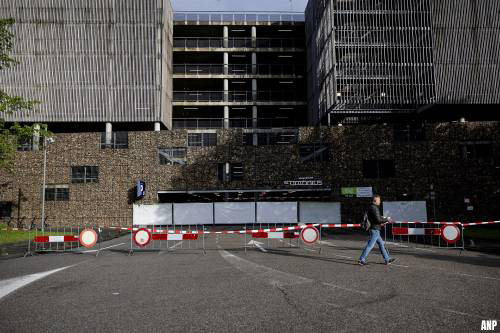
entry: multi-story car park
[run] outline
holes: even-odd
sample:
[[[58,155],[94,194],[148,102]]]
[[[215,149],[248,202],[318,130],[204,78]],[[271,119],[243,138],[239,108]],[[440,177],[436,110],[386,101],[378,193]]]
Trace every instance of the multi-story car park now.
[[[62,2],[55,7],[44,8],[45,2],[19,2],[0,0],[2,16],[12,16],[18,20],[13,30],[19,39],[13,55],[21,61],[21,65],[2,73],[1,88],[9,92],[40,100],[39,113],[20,113],[7,121],[46,122],[55,133],[54,143],[40,147],[36,141],[20,143],[13,174],[1,170],[3,190],[0,194],[0,213],[14,223],[39,222],[44,191],[47,223],[52,225],[94,223],[104,225],[131,225],[134,204],[235,201],[307,201],[340,203],[342,221],[358,221],[367,199],[353,196],[352,188],[368,188],[383,194],[385,200],[426,200],[429,219],[488,219],[498,217],[499,182],[498,123],[470,121],[426,123],[438,86],[436,61],[428,67],[424,50],[404,46],[392,55],[419,58],[411,67],[400,61],[390,65],[408,73],[397,79],[392,76],[352,81],[353,77],[342,76],[337,91],[336,78],[348,70],[363,74],[368,65],[380,69],[387,64],[377,62],[377,45],[365,49],[347,38],[335,49],[335,39],[329,37],[338,26],[325,20],[333,5],[348,6],[347,2],[317,1],[309,5],[318,13],[313,24],[307,14],[307,25],[316,24],[323,30],[308,30],[308,42],[305,48],[304,17],[301,13],[174,13],[172,18],[167,2],[134,0],[115,2],[103,12],[100,1]],[[373,124],[336,126],[344,118],[405,113],[407,122],[409,110],[421,110],[420,122],[392,124],[390,117],[368,118]],[[376,26],[381,23],[388,30],[406,32],[407,23],[397,20],[386,23],[369,19],[373,8],[368,6],[363,17]],[[493,52],[474,63],[476,73],[488,68],[495,74]],[[146,196],[136,201],[133,190],[137,180],[146,182]],[[484,84],[477,75],[467,76],[466,66],[451,60],[446,66],[457,66],[468,79]],[[354,10],[347,10],[343,26],[350,27],[358,20]],[[494,85],[488,92],[489,100],[473,100],[469,102],[495,103],[498,94]],[[317,126],[327,113],[335,116],[332,127]],[[46,188],[42,191],[44,149],[47,153]],[[413,100],[416,89],[429,87],[421,99]],[[341,50],[355,51],[346,60],[338,61]],[[424,11],[429,1],[417,1],[420,5],[415,12]],[[487,17],[487,10],[473,12],[478,18]],[[424,30],[408,29],[417,35],[429,36]],[[306,86],[306,55],[308,53],[309,81]],[[466,90],[471,84],[457,80],[456,84]],[[311,43],[311,37],[326,43]],[[455,111],[453,121],[463,116]],[[369,2],[351,1],[358,6]],[[403,87],[405,95],[395,93]],[[423,83],[413,87],[412,80]],[[310,98],[306,106],[306,89]]]
[[[328,123],[370,121],[378,120],[393,121],[417,114],[424,114],[426,119],[448,120],[463,117],[470,119],[498,119],[496,104],[500,103],[500,66],[499,62],[500,14],[500,3],[494,0],[398,0],[394,1],[362,0],[347,1],[327,0],[309,1],[306,12],[309,88],[308,96],[309,120],[312,125],[319,122]],[[460,105],[465,106],[465,110],[458,110]],[[469,105],[482,105],[475,108]]]
[[[174,65],[173,120],[174,128],[239,128],[252,129],[296,127],[305,125],[305,62],[304,15],[297,13],[187,13],[177,12],[174,16]]]

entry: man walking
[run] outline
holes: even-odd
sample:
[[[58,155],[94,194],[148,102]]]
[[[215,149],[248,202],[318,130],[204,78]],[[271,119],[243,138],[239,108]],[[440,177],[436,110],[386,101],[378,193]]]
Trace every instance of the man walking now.
[[[368,243],[365,248],[360,257],[358,263],[361,265],[366,265],[366,259],[370,252],[377,243],[382,254],[384,258],[386,265],[393,263],[395,259],[390,257],[386,249],[385,248],[384,243],[379,232],[384,224],[389,222],[389,218],[381,216],[380,209],[381,199],[380,195],[375,195],[371,205],[367,212],[368,221],[370,222],[370,226],[369,230],[370,236]]]

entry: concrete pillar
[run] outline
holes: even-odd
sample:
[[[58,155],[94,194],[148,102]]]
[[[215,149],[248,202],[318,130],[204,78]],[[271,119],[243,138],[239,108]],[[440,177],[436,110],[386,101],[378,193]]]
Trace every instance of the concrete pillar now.
[[[257,81],[256,79],[252,79],[252,99],[254,102],[257,101]]]
[[[253,128],[257,128],[258,111],[257,106],[252,106],[252,126]]]
[[[106,123],[105,134],[105,143],[106,145],[110,145],[112,141],[112,124],[108,122]]]
[[[39,148],[40,136],[40,125],[35,123],[34,128],[32,142],[32,150],[34,151],[38,151],[40,147]]]
[[[224,106],[224,128],[227,129],[229,128],[229,106]]]
[[[228,52],[224,52],[223,56],[224,70],[223,72],[226,76],[229,72],[229,56]]]
[[[229,28],[228,26],[224,26],[223,29],[223,46],[224,48],[228,48],[229,44]]]
[[[224,79],[224,101],[227,102],[229,101],[229,83],[228,79]]]
[[[252,66],[252,74],[256,74],[257,72],[257,56],[256,52],[253,52],[251,56]]]
[[[160,132],[161,128],[161,126],[160,122],[155,122],[154,125],[154,131],[156,132]]]
[[[255,48],[257,45],[257,35],[256,26],[252,26],[251,28],[251,32],[252,46],[253,47]]]

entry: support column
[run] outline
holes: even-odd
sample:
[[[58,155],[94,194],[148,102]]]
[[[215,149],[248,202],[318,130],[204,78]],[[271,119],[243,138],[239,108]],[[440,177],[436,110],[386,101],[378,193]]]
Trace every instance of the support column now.
[[[258,110],[257,106],[252,106],[252,126],[254,129],[258,127],[257,126],[258,122],[257,123],[258,115]]]
[[[229,56],[228,52],[224,52],[223,57],[223,62],[224,66],[223,73],[226,75],[228,75],[229,71]]]
[[[228,79],[224,79],[224,101],[227,102],[229,101],[229,83]]]
[[[34,128],[32,142],[32,150],[34,151],[38,151],[40,147],[39,148],[40,136],[40,125],[35,123]]]
[[[229,28],[228,26],[224,26],[223,29],[223,46],[224,48],[228,48],[229,44]]]
[[[229,106],[224,106],[224,128],[227,129],[229,128]]]
[[[160,122],[155,122],[154,125],[154,131],[156,132],[160,132],[161,128],[161,126]]]
[[[108,122],[106,123],[105,136],[105,144],[108,145],[106,146],[111,145],[112,139],[112,124]]]
[[[256,79],[252,79],[252,99],[255,103],[257,100],[257,81]]]
[[[257,35],[256,26],[252,26],[251,28],[251,32],[252,46],[254,49],[257,45]]]
[[[251,56],[252,66],[252,74],[257,74],[257,56],[256,52],[253,52]]]

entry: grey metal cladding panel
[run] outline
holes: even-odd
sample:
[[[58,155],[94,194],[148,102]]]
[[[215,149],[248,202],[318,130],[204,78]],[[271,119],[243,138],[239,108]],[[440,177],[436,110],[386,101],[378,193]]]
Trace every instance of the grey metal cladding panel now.
[[[493,104],[500,103],[500,2],[496,0],[434,0],[433,5],[433,31],[435,70],[437,93],[437,101],[441,103],[460,104]]]
[[[160,0],[129,0],[125,1],[75,0],[0,0],[0,14],[5,17],[11,16],[17,21],[12,30],[17,37],[13,55],[21,64],[3,72],[0,78],[0,87],[9,93],[40,101],[39,112],[31,114],[21,113],[7,117],[7,121],[79,121],[98,122],[161,121],[167,125],[169,120],[164,110],[172,95],[164,90],[170,88],[163,77],[163,68],[171,69],[171,54],[161,54],[166,51],[171,52],[171,46],[164,48],[159,43],[171,43],[171,8],[168,2]],[[162,7],[167,3],[167,11]]]

